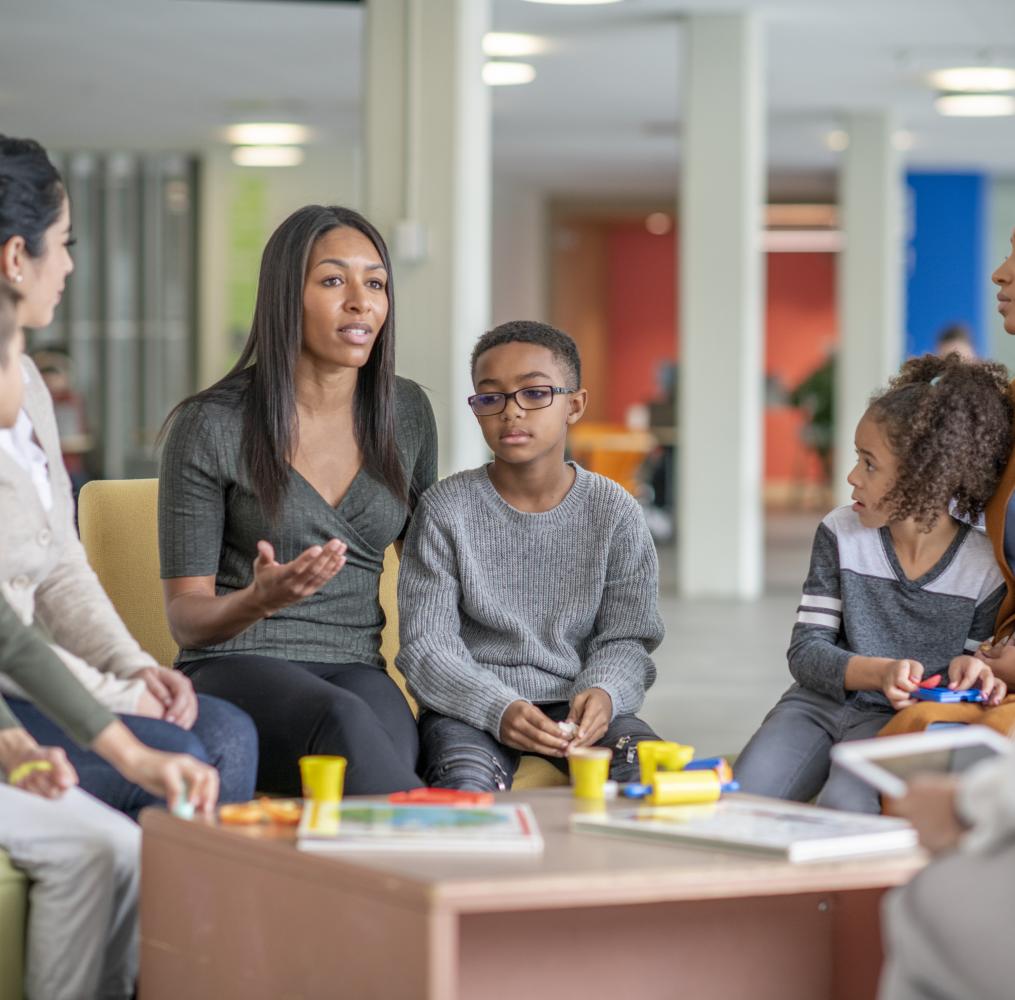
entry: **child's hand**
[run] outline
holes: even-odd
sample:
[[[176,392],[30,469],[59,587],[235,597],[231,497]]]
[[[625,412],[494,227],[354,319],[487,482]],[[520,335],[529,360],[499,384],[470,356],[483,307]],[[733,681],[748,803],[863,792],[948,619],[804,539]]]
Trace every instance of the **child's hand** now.
[[[924,667],[918,661],[906,659],[890,661],[885,668],[882,678],[881,687],[892,707],[896,710],[915,704],[916,700],[912,696],[912,692],[916,691],[923,677]]]
[[[524,700],[518,700],[511,703],[502,716],[500,730],[500,742],[514,749],[550,756],[563,757],[570,742],[563,738],[557,723],[552,720],[536,706]]]
[[[592,687],[578,694],[573,701],[566,721],[575,723],[578,727],[577,735],[571,743],[571,747],[595,745],[605,733],[612,717],[612,697],[602,688]]]
[[[948,669],[949,682],[948,687],[953,690],[966,690],[977,684],[981,689],[987,705],[997,705],[1005,697],[1007,690],[1005,683],[995,676],[990,666],[978,657],[967,655],[961,655],[952,659]]]

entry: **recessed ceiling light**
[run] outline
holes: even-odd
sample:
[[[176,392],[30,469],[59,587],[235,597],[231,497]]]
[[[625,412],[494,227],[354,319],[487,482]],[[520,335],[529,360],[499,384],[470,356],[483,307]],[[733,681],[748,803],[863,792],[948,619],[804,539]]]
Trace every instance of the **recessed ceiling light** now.
[[[1015,89],[1015,69],[1008,68],[980,66],[982,67],[958,67],[942,69],[929,74],[928,79],[932,86],[942,91],[975,92],[990,92],[1011,90]]]
[[[534,67],[527,63],[499,61],[492,61],[484,64],[482,72],[483,82],[491,86],[506,86],[526,84],[535,79],[536,73]]]
[[[302,163],[304,159],[304,150],[297,146],[239,146],[232,149],[231,156],[233,163],[239,166],[254,167],[281,167],[296,166]]]
[[[984,117],[1015,116],[1015,96],[994,93],[984,94],[940,94],[934,102],[935,109],[941,114],[947,116]]]
[[[837,152],[843,151],[848,148],[850,140],[848,132],[841,129],[837,129],[828,132],[825,136],[825,145],[829,150]]]
[[[895,149],[899,151],[908,151],[913,148],[915,141],[914,133],[908,130],[900,129],[892,133],[892,144]]]
[[[540,36],[528,34],[514,33],[488,32],[483,39],[483,51],[485,55],[492,57],[503,57],[514,58],[541,54],[547,51],[548,45],[546,39]]]
[[[662,212],[653,212],[648,215],[645,220],[645,227],[650,234],[660,236],[668,234],[673,229],[673,222],[672,218],[668,213]]]
[[[229,126],[225,131],[225,140],[234,145],[258,146],[263,145],[296,145],[306,142],[310,137],[310,130],[302,124],[274,122],[276,123],[245,123]]]
[[[562,5],[601,5],[621,2],[621,0],[527,0],[527,2],[534,3]]]

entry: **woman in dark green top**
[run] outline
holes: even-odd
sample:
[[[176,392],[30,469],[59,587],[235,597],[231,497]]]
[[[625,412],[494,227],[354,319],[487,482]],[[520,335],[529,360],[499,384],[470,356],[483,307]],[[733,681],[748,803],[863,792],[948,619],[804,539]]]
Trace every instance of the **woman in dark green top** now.
[[[179,663],[199,691],[231,700],[254,717],[261,741],[259,787],[285,794],[299,793],[297,759],[304,754],[340,754],[348,758],[346,788],[349,793],[380,793],[416,786],[417,728],[404,697],[386,673],[379,649],[384,618],[377,595],[385,548],[403,535],[414,501],[436,478],[436,430],[431,408],[420,386],[394,375],[394,304],[389,255],[380,235],[364,218],[346,208],[308,206],[296,212],[272,235],[263,254],[252,332],[236,367],[217,384],[180,405],[174,413],[162,461],[159,499],[160,549],[168,618],[181,650]]]

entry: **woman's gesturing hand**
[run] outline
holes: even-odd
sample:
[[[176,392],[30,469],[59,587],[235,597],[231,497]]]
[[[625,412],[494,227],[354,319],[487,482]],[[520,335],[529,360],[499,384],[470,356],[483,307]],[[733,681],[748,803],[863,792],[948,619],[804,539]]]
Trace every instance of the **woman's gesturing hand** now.
[[[337,574],[345,564],[346,544],[338,539],[332,539],[323,546],[314,545],[290,562],[281,564],[276,561],[274,547],[266,541],[257,542],[258,555],[253,564],[254,578],[252,586],[253,598],[266,617],[315,593]]]

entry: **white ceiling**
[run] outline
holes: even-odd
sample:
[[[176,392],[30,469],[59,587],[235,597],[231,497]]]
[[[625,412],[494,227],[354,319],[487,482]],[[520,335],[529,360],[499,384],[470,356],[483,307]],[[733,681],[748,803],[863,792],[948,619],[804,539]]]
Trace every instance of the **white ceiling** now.
[[[833,172],[837,157],[824,147],[823,137],[852,111],[888,107],[915,137],[906,162],[917,167],[968,167],[1015,175],[1015,119],[943,119],[932,110],[932,93],[920,76],[933,67],[989,60],[1015,66],[1015,0],[635,0],[604,7],[555,7],[510,0],[493,0],[494,28],[548,35],[554,51],[534,58],[539,76],[527,87],[498,89],[494,97],[495,168],[547,189],[566,192],[656,194],[673,189],[679,160],[681,17],[695,11],[754,10],[762,20],[766,51],[770,163],[779,176],[812,178]],[[55,148],[199,149],[217,140],[223,124],[250,118],[296,120],[315,126],[323,140],[357,140],[363,8],[357,4],[202,0],[0,0],[0,131],[34,136]]]

